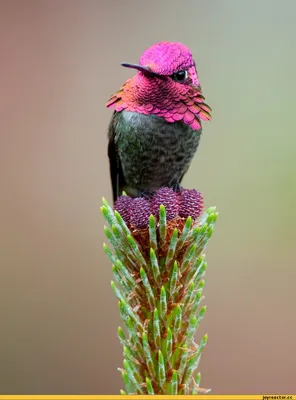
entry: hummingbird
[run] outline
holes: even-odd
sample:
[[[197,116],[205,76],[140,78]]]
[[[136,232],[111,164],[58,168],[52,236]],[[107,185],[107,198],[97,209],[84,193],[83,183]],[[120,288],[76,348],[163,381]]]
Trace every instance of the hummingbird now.
[[[111,96],[106,106],[114,110],[108,129],[108,152],[110,167],[110,172],[114,203],[124,190],[131,197],[149,197],[160,188],[165,186],[177,191],[181,190],[181,181],[188,169],[199,144],[202,130],[201,120],[211,120],[211,108],[206,104],[200,85],[195,63],[189,48],[178,42],[172,42],[162,41],[151,46],[142,55],[138,64],[121,63],[122,66],[136,70],[136,74],[125,82],[119,90]]]

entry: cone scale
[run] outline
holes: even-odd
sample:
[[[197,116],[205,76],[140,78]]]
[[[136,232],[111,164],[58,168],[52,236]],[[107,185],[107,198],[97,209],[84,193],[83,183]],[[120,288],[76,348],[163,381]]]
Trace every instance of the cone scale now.
[[[207,339],[207,335],[203,336],[199,343],[195,343],[195,334],[206,311],[206,307],[201,305],[204,283],[203,279],[206,269],[204,251],[213,231],[218,216],[215,207],[210,207],[201,216],[202,206],[202,197],[198,191],[185,192],[183,203],[180,195],[175,204],[166,204],[165,190],[171,190],[163,187],[151,201],[151,208],[148,202],[137,199],[127,200],[123,195],[113,209],[104,198],[101,210],[107,224],[105,232],[113,251],[104,243],[104,249],[112,264],[114,279],[111,284],[114,293],[118,300],[118,306],[124,329],[118,328],[118,336],[123,348],[124,366],[120,369],[125,387],[120,393],[135,394],[187,394],[204,393],[209,390],[199,388],[200,374],[196,373]],[[186,214],[187,209],[193,216]],[[185,199],[190,197],[190,203]]]

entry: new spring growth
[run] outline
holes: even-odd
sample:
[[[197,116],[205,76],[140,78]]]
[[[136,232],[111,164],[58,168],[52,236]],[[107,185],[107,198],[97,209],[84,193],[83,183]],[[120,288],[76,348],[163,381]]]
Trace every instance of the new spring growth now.
[[[123,347],[123,368],[120,369],[124,385],[123,394],[150,394],[148,395],[205,393],[209,390],[200,388],[200,373],[196,372],[207,341],[207,335],[203,336],[199,344],[195,343],[196,333],[205,314],[206,306],[200,304],[203,298],[204,277],[207,267],[204,251],[212,234],[218,216],[215,207],[210,207],[202,214],[203,198],[199,191],[183,189],[179,194],[168,188],[162,188],[149,199],[134,199],[125,195],[117,198],[114,211],[105,198],[101,210],[106,223],[105,233],[109,243],[104,243],[104,250],[112,265],[114,280],[111,284],[112,289],[118,300],[119,312],[125,327],[118,329],[117,335]]]

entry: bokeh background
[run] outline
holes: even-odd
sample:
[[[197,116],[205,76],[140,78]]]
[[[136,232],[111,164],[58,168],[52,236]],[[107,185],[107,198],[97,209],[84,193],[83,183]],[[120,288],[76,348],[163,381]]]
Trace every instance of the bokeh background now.
[[[111,199],[107,153],[107,126],[112,112],[105,108],[105,102],[133,72],[119,66],[122,61],[137,62],[143,50],[159,40],[180,41],[192,48],[204,93],[213,110],[213,121],[205,124],[200,148],[184,181],[184,187],[196,187],[204,193],[207,206],[216,205],[221,216],[207,250],[208,268],[205,293],[208,312],[200,328],[199,337],[208,331],[209,341],[200,366],[203,387],[211,387],[214,394],[295,393],[296,327],[295,252],[296,150],[295,97],[296,50],[295,0],[251,0],[161,0],[100,0],[1,0],[0,7],[1,74],[0,161],[1,165],[0,250],[0,389],[0,393],[115,394],[123,387],[117,368],[122,365],[121,348],[115,333],[120,322],[116,301],[110,288],[111,266],[102,250],[103,222],[100,212],[101,196]]]

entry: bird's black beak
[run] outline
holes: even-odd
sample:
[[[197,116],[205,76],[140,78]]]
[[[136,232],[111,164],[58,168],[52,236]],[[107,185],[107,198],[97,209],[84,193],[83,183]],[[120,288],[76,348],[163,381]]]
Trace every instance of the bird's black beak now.
[[[122,63],[121,62],[121,66],[129,68],[136,69],[139,71],[143,72],[144,74],[151,75],[157,75],[156,73],[151,70],[148,66],[144,66],[137,64],[124,63],[126,62]]]

